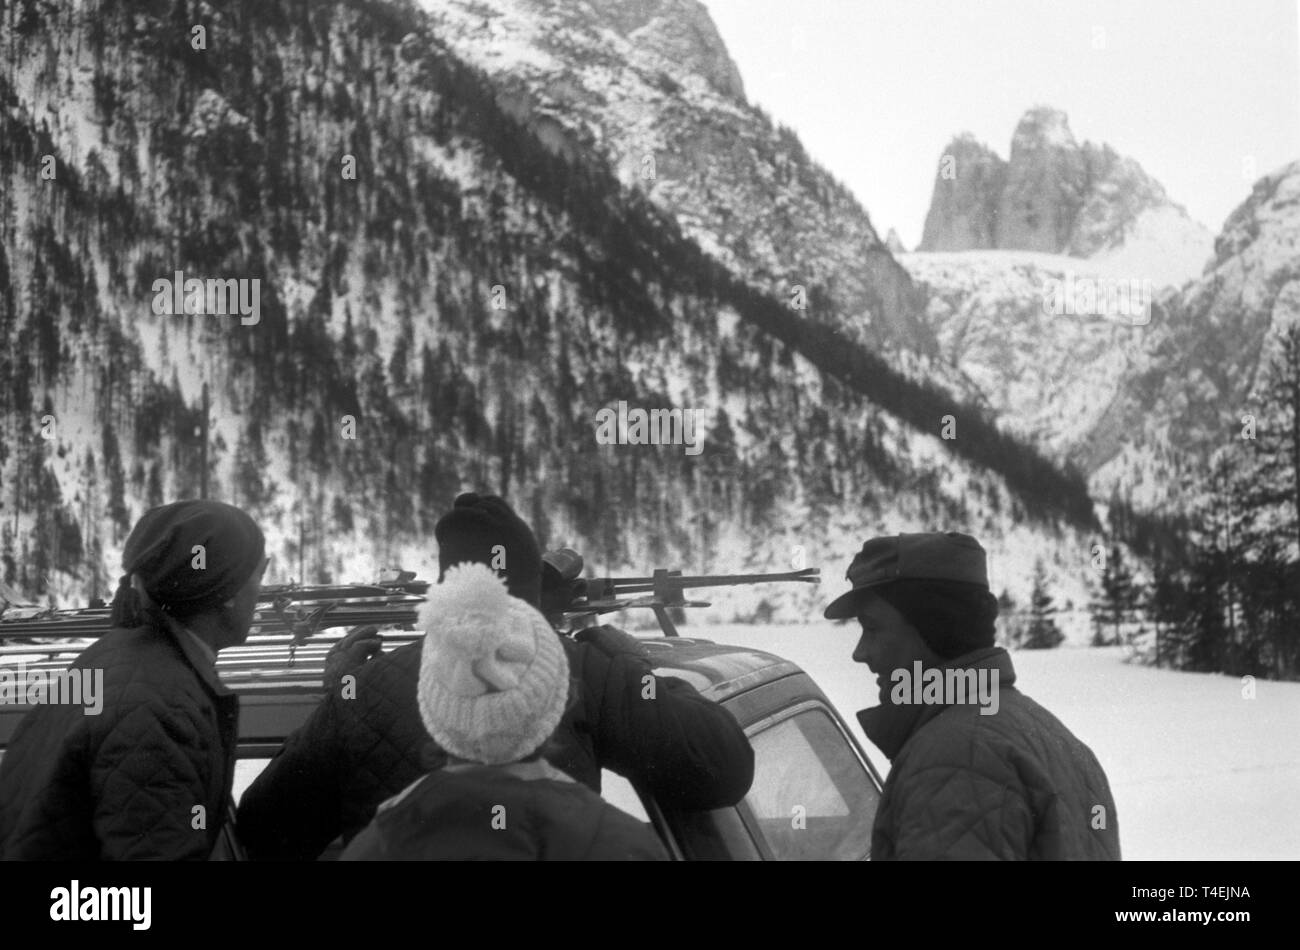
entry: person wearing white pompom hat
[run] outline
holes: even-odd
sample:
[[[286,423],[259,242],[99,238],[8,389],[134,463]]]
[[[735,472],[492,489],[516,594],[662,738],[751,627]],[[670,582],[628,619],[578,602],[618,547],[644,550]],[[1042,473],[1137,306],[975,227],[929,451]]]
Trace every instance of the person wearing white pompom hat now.
[[[421,778],[381,805],[373,821],[354,838],[342,855],[342,860],[666,860],[666,853],[650,827],[606,803],[600,796],[547,762],[542,753],[570,702],[570,670],[564,647],[538,609],[509,594],[505,582],[484,564],[464,563],[450,567],[420,612],[419,626],[426,630],[419,672],[418,703],[424,727],[448,757],[447,765]]]

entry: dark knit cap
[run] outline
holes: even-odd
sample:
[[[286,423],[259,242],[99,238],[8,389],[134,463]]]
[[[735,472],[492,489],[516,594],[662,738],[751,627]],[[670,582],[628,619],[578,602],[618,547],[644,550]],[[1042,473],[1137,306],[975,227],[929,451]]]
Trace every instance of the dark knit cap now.
[[[452,509],[437,522],[434,533],[439,546],[439,561],[441,572],[461,562],[475,562],[502,569],[509,592],[535,606],[540,603],[542,561],[540,548],[531,529],[500,496],[465,493],[456,498]],[[494,550],[499,545],[503,551]]]
[[[136,574],[144,591],[158,608],[181,619],[217,607],[235,595],[262,565],[265,547],[262,531],[243,510],[212,500],[187,500],[154,508],[142,515],[127,540],[123,555],[124,575],[113,605],[113,623],[128,626],[142,621],[139,602],[130,586],[130,575]]]

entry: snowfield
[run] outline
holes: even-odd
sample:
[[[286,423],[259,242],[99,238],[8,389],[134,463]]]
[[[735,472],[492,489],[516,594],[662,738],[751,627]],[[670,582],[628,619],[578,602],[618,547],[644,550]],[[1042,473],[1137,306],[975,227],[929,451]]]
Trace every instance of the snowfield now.
[[[1298,859],[1300,851],[1300,684],[1256,680],[1254,700],[1243,698],[1242,680],[1226,676],[1158,670],[1125,662],[1126,648],[1064,647],[1058,650],[1013,652],[1017,688],[1049,709],[1094,751],[1108,775],[1118,814],[1124,860],[1255,859]],[[682,634],[753,647],[782,655],[803,667],[815,679],[850,725],[883,775],[889,762],[862,734],[853,713],[875,702],[873,681],[867,669],[849,660],[860,631],[856,624],[821,621],[801,627],[685,627]]]
[[[1126,662],[1127,648],[1065,647],[1050,651],[1013,652],[1018,688],[1048,708],[1094,751],[1107,773],[1118,813],[1124,860],[1175,860],[1300,859],[1300,683],[1255,682],[1255,699],[1244,698],[1242,681],[1231,677],[1158,670]],[[864,737],[853,713],[874,701],[874,685],[867,669],[849,660],[858,636],[857,624],[820,621],[811,624],[767,627],[693,624],[682,627],[682,634],[772,652],[798,663],[822,688],[856,734],[883,776],[890,764]],[[605,796],[620,808],[642,815],[628,784],[606,772]],[[264,763],[249,761],[238,765],[236,795],[244,790]]]

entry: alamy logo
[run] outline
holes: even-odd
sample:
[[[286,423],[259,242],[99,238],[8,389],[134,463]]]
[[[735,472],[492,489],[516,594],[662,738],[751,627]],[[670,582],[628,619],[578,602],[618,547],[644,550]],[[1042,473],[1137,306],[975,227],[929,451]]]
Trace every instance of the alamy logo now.
[[[703,438],[696,433],[696,409],[661,409],[647,410],[639,408],[629,409],[627,401],[619,401],[617,409],[603,408],[596,413],[596,441],[602,445],[685,445],[685,455],[698,456],[703,448]]]
[[[1152,296],[1152,281],[1147,279],[1076,278],[1072,271],[1067,271],[1063,279],[1049,279],[1044,286],[1043,307],[1045,312],[1052,315],[1088,315],[1108,317],[1126,317],[1133,326],[1149,325]]]
[[[242,325],[255,325],[260,322],[260,279],[213,279],[185,278],[183,271],[176,271],[173,279],[159,278],[153,282],[152,289],[155,295],[152,306],[153,312],[158,315],[229,315],[240,314]]]
[[[897,668],[891,674],[891,681],[894,685],[890,695],[891,702],[896,705],[947,705],[979,704],[981,716],[996,714],[1000,705],[998,693],[1000,672],[995,669],[950,668],[946,669],[933,668],[925,669],[919,660],[914,662],[912,670]]]
[[[99,715],[103,709],[103,669],[86,669],[74,668],[58,670],[35,669],[29,671],[21,661],[15,668],[0,668],[0,705],[83,705],[85,715]]]
[[[51,900],[50,919],[56,921],[130,921],[136,931],[149,930],[151,925],[151,887],[81,887],[78,880],[73,879],[68,887],[54,888],[50,894]]]

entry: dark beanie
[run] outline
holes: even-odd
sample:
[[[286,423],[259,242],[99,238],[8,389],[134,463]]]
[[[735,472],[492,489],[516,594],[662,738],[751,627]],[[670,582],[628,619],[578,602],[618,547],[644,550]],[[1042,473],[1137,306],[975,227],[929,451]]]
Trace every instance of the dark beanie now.
[[[210,500],[188,500],[157,507],[145,513],[134,527],[123,550],[124,577],[114,600],[112,623],[128,627],[143,622],[139,603],[130,584],[130,575],[138,575],[143,590],[159,609],[182,619],[216,607],[233,597],[253,575],[263,561],[265,545],[262,531],[245,512],[230,505]]]
[[[463,562],[481,563],[504,571],[507,587],[511,594],[535,606],[540,603],[542,559],[540,549],[532,530],[500,496],[465,493],[456,498],[453,508],[438,521],[435,527],[435,537],[439,546],[439,564],[443,574],[450,567]],[[493,551],[499,545],[503,551]]]
[[[984,585],[951,580],[901,578],[872,588],[870,592],[880,597],[893,607],[915,628],[931,650],[945,661],[976,650],[993,646],[995,642],[995,624],[998,613],[998,602]]]

